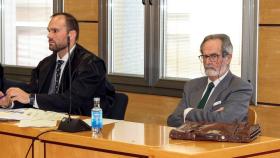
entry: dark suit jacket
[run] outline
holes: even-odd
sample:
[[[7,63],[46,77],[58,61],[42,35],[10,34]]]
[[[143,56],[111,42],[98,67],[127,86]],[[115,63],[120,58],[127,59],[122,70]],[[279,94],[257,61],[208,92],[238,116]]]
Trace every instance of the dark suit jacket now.
[[[168,117],[167,121],[167,125],[177,127],[184,123],[183,113],[186,108],[195,108],[186,115],[186,120],[192,121],[203,122],[225,122],[242,121],[246,121],[247,117],[247,113],[249,104],[252,94],[252,88],[251,84],[242,80],[238,77],[234,75],[229,71],[225,77],[217,86],[209,98],[204,108],[205,109],[197,109],[197,106],[201,98],[205,88],[208,83],[208,77],[203,77],[192,80],[185,84],[184,89],[183,96],[179,104],[173,113]],[[216,112],[214,111],[220,108],[220,107],[224,107],[224,110],[220,112]]]
[[[94,97],[100,97],[101,101],[101,108],[103,109],[103,113],[104,117],[109,117],[110,115],[114,100],[115,90],[113,86],[107,81],[105,64],[103,60],[88,51],[81,46],[76,43],[76,47],[71,54],[71,79],[72,83],[71,96],[72,105],[71,112],[72,114],[85,115],[90,116],[93,105],[92,101]],[[69,62],[67,62],[63,73],[61,77],[60,85],[59,90],[59,94],[54,94],[48,95],[48,91],[51,84],[51,80],[55,70],[56,63],[57,53],[52,54],[41,61],[35,69],[33,69],[31,81],[29,89],[27,91],[30,93],[35,93],[37,102],[40,109],[53,111],[60,112],[69,112],[69,108],[70,100],[69,98],[70,94],[69,87]],[[15,107],[21,107],[23,106],[17,103]]]

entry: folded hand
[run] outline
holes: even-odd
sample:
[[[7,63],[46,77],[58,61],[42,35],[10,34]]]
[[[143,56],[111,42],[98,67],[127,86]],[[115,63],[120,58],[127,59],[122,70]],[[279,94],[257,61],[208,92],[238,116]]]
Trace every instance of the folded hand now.
[[[19,88],[17,88],[11,87],[13,88],[9,88],[6,92],[7,96],[13,101],[17,101],[22,103],[24,104],[28,104],[30,101],[29,96],[31,95],[27,93],[26,92]]]
[[[11,99],[6,95],[2,92],[0,90],[0,107],[5,108],[9,107],[12,103]]]

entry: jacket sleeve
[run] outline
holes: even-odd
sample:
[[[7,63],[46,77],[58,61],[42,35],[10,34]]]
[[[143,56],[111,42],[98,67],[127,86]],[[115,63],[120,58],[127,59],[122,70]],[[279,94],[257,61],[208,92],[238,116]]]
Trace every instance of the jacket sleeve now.
[[[172,114],[168,116],[167,121],[167,125],[173,127],[177,127],[183,124],[184,123],[183,116],[184,118],[183,114],[185,109],[188,108],[188,104],[186,99],[187,97],[187,95],[188,87],[186,83],[184,87],[184,91],[182,97],[182,98],[176,108]]]
[[[236,121],[244,121],[248,118],[247,117],[248,108],[252,94],[252,85],[244,81],[238,80],[240,81],[234,84],[233,84],[220,94],[222,97],[221,104],[218,106],[224,108],[224,110],[218,112],[213,109],[213,108],[209,110],[201,109],[194,109],[189,112],[186,117],[186,120],[192,121],[203,122],[228,122],[228,123]]]

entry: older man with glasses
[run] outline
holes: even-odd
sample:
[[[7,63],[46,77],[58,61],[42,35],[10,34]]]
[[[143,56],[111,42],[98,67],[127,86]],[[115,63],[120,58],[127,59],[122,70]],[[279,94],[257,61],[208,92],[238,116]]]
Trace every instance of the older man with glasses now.
[[[222,34],[215,34],[206,36],[201,44],[200,49],[201,54],[199,58],[203,64],[206,76],[194,79],[185,84],[182,98],[179,104],[173,113],[168,118],[166,123],[170,126],[177,127],[181,125],[186,121],[207,122],[223,122],[246,121],[249,103],[252,95],[252,88],[251,84],[232,74],[230,70],[229,70],[232,57],[233,48],[229,36]]]

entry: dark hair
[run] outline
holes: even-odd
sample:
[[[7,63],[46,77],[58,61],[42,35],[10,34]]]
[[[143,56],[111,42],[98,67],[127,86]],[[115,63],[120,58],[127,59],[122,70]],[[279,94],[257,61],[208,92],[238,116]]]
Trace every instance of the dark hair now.
[[[222,44],[221,48],[222,50],[222,56],[224,57],[229,54],[232,54],[233,50],[233,47],[229,36],[225,34],[212,34],[207,36],[206,36],[200,46],[200,50],[201,54],[203,54],[202,50],[204,43],[208,41],[208,40],[219,39],[221,40]]]
[[[72,15],[68,13],[62,12],[58,13],[56,13],[51,16],[51,18],[53,18],[57,16],[60,16],[61,15],[65,17],[66,22],[67,32],[69,32],[73,30],[75,30],[77,34],[76,36],[76,40],[78,40],[79,36],[79,27],[77,19]]]

